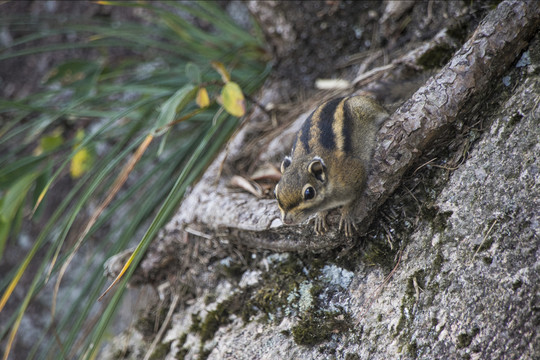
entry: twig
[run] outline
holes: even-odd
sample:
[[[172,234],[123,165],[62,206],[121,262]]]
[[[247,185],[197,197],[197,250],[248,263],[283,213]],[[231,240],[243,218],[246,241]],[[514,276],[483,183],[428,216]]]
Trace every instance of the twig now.
[[[186,226],[184,230],[188,233],[204,238],[209,240],[213,239],[213,236],[209,235],[194,229],[188,226]]]
[[[153,353],[157,345],[161,339],[164,333],[168,326],[173,314],[176,307],[180,298],[180,295],[176,294],[173,299],[170,306],[169,310],[163,323],[159,331],[156,335],[145,356],[143,360],[149,360]]]
[[[394,64],[387,64],[389,65],[380,66],[360,75],[353,80],[353,85],[358,86],[360,82],[367,81],[367,80],[372,81],[376,76],[384,74],[387,71],[397,66]]]
[[[471,263],[473,262],[475,257],[482,247],[484,245],[485,241],[491,232],[494,226],[498,221],[498,219],[495,219],[494,221],[487,232],[483,238],[481,243],[478,247],[472,258],[470,262]]]
[[[431,163],[437,159],[438,158],[434,158],[430,160],[416,168],[413,173],[414,174],[419,170],[425,166],[429,165]]]

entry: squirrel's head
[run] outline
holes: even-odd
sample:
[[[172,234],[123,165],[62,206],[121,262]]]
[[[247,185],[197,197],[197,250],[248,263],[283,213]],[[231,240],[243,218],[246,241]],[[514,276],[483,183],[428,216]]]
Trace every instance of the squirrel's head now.
[[[327,170],[324,160],[317,156],[306,156],[298,159],[285,158],[281,165],[282,176],[274,191],[281,214],[282,222],[289,225],[301,222],[307,219],[311,215],[320,211],[325,210],[326,199],[326,195],[328,191]]]

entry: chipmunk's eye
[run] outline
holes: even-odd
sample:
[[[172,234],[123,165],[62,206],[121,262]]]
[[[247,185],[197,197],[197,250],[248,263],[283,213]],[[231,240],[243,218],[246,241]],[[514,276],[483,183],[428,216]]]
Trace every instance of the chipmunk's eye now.
[[[315,196],[315,189],[312,187],[310,186],[306,188],[304,192],[304,199],[307,200],[313,199]]]

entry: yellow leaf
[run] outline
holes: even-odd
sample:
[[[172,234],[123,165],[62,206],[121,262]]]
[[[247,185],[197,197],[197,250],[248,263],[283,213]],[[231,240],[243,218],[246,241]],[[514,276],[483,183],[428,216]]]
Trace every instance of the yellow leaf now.
[[[76,141],[76,145],[80,144],[84,138],[85,134],[84,129],[80,128],[79,128],[76,133],[75,138]]]
[[[203,87],[199,89],[196,97],[196,101],[197,105],[201,108],[205,108],[209,106],[210,104],[209,96],[207,91],[206,88]]]
[[[225,67],[221,62],[213,61],[212,60],[211,64],[214,69],[220,74],[224,83],[228,83],[230,81],[230,77],[229,73],[225,68]]]
[[[226,111],[230,114],[234,116],[240,117],[245,114],[245,102],[244,97],[242,91],[240,87],[237,83],[233,82],[226,83],[221,92],[221,96],[223,105]]]
[[[62,135],[62,131],[59,127],[51,133],[40,138],[39,144],[34,150],[33,154],[37,156],[45,152],[51,151],[63,144],[64,140]]]
[[[91,168],[93,161],[93,157],[90,153],[88,149],[83,147],[75,153],[71,161],[70,168],[70,173],[72,178],[76,179],[80,177],[87,171]]]

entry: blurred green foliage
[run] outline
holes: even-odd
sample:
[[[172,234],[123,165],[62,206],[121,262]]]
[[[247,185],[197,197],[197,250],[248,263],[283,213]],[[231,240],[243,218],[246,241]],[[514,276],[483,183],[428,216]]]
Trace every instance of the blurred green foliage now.
[[[251,94],[261,86],[270,70],[256,23],[249,32],[235,24],[217,3],[209,2],[97,2],[102,6],[134,7],[145,13],[145,21],[113,23],[102,21],[61,23],[41,28],[39,18],[29,22],[25,16],[2,18],[1,22],[13,30],[24,29],[27,34],[15,39],[10,47],[0,49],[0,61],[47,52],[85,48],[97,48],[101,55],[85,59],[71,59],[51,71],[38,91],[22,99],[0,99],[0,260],[6,248],[19,234],[22,223],[42,224],[39,235],[32,239],[32,246],[18,267],[0,278],[0,311],[5,311],[5,306],[24,273],[33,264],[32,280],[17,311],[10,315],[10,321],[0,325],[0,340],[7,344],[4,355],[6,359],[27,307],[43,287],[51,285],[55,274],[60,280],[69,266],[69,283],[54,294],[53,315],[41,338],[36,341],[29,358],[95,358],[121,299],[127,282],[151,241],[174,212],[187,188],[204,170],[237,126],[246,106],[243,94]],[[142,229],[144,234],[118,287],[98,305],[97,300],[107,282],[101,273],[107,258],[125,249]],[[99,240],[94,239],[95,249],[74,264],[68,265],[76,253],[99,230]],[[36,41],[75,33],[80,41],[67,43],[60,41],[36,46]],[[76,220],[86,222],[85,230],[77,234],[72,228]],[[62,200],[52,204],[49,194],[60,191]],[[112,49],[124,49],[124,55],[113,59],[110,54]],[[68,179],[69,188],[55,188],[60,179]],[[98,209],[89,215],[90,204]]]

